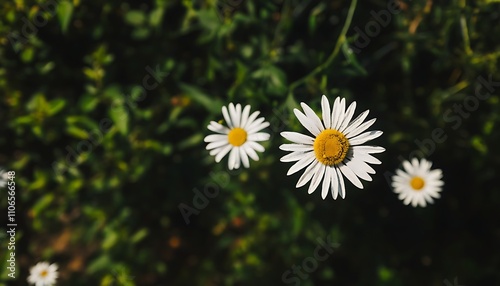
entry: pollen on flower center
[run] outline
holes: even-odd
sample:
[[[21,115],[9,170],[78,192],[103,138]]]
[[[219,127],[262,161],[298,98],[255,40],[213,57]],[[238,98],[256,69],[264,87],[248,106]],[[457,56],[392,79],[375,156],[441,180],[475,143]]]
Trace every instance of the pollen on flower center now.
[[[317,160],[325,165],[330,166],[338,164],[344,160],[348,152],[350,146],[348,140],[345,135],[340,132],[336,130],[330,129],[326,129],[319,134],[316,138],[314,142],[314,150]]]
[[[44,270],[40,272],[40,276],[42,277],[46,277],[48,275],[48,271],[46,270]]]
[[[418,191],[422,189],[424,187],[425,183],[425,181],[420,177],[416,176],[411,179],[410,184],[413,189]]]
[[[228,137],[228,141],[231,145],[236,146],[240,146],[244,144],[246,142],[247,138],[247,133],[244,129],[240,128],[234,128],[229,132]]]

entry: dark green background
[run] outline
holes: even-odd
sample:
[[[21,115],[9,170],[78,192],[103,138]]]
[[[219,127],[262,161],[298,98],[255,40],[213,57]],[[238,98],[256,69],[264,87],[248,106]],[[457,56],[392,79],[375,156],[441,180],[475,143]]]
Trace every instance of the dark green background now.
[[[30,266],[41,260],[59,264],[61,285],[281,285],[283,273],[313,254],[319,238],[326,240],[328,236],[339,244],[332,255],[299,285],[448,285],[457,277],[458,285],[499,285],[500,195],[496,174],[499,170],[500,10],[499,1],[400,1],[398,14],[388,13],[387,25],[374,24],[373,12],[387,11],[388,1],[359,1],[355,6],[349,1],[178,1],[18,0],[0,2],[0,166],[16,172],[17,200],[17,282],[7,285],[25,285]],[[305,132],[291,111],[301,100],[319,112],[321,94],[357,102],[356,115],[370,108],[369,118],[378,118],[373,129],[385,131],[382,137],[369,143],[385,147],[373,181],[365,183],[362,191],[347,183],[346,199],[321,199],[320,190],[308,196],[306,187],[294,189],[301,172],[287,178],[286,173],[292,163],[281,163],[279,145],[286,142],[278,133],[283,130]],[[271,122],[266,150],[249,169],[227,171],[227,157],[218,165],[205,149],[206,124],[223,119],[220,108],[230,102],[250,104]],[[444,172],[442,198],[425,208],[406,207],[393,192],[383,175],[393,171],[411,155],[423,155]],[[182,203],[193,207],[194,189],[202,191],[207,187],[220,191],[187,225],[178,207]],[[488,98],[480,101],[473,110],[458,111],[457,106],[474,103],[479,76],[497,82]],[[435,128],[442,128],[447,138],[430,152],[412,152],[420,149],[415,140],[430,139]],[[156,87],[140,95],[147,67],[167,74]],[[1,230],[5,233],[7,199],[5,190],[0,190]],[[1,236],[0,273],[5,280],[6,236]],[[365,32],[372,25],[368,44],[357,31]],[[94,141],[84,146],[91,131]],[[45,25],[28,27],[45,19]]]

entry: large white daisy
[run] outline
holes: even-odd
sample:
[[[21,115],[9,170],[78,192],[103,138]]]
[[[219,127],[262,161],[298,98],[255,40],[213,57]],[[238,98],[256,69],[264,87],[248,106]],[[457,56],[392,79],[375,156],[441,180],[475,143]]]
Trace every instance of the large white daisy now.
[[[214,121],[211,121],[208,129],[219,134],[208,135],[203,140],[209,144],[205,148],[210,151],[210,155],[215,156],[215,161],[218,162],[229,152],[228,169],[239,169],[241,162],[245,168],[249,168],[249,157],[256,161],[260,159],[255,151],[264,152],[264,147],[256,142],[269,140],[270,134],[260,131],[269,126],[269,122],[266,122],[263,117],[257,118],[260,112],[255,110],[250,116],[250,105],[246,105],[243,110],[240,104],[233,105],[231,102],[228,109],[225,105],[221,109],[228,128]]]
[[[403,201],[405,205],[412,204],[413,207],[420,206],[425,207],[427,203],[433,203],[435,198],[440,198],[440,193],[444,184],[442,180],[442,171],[439,169],[431,170],[432,163],[422,158],[419,162],[415,157],[410,161],[404,161],[403,164],[404,171],[400,169],[396,170],[396,175],[392,175],[392,185],[395,193],[399,194],[399,199]]]
[[[55,264],[50,264],[46,262],[39,262],[34,266],[30,268],[30,274],[27,279],[28,283],[33,284],[36,286],[50,286],[55,285],[56,281],[58,277],[58,270],[57,272],[58,266]]]
[[[291,175],[308,166],[296,184],[296,188],[300,187],[311,181],[308,191],[309,194],[313,193],[323,179],[321,198],[325,199],[330,189],[335,200],[339,194],[345,199],[344,175],[352,184],[361,189],[364,187],[358,177],[367,181],[372,181],[370,174],[375,174],[375,170],[366,163],[378,164],[382,163],[370,154],[385,152],[384,148],[376,146],[361,146],[366,142],[382,135],[382,131],[366,131],[377,119],[372,119],[363,123],[369,112],[369,109],[360,114],[356,119],[352,120],[356,106],[355,101],[346,109],[345,99],[336,97],[332,111],[327,97],[323,95],[321,102],[323,122],[307,104],[301,103],[304,113],[294,108],[294,113],[302,125],[311,133],[313,137],[295,132],[282,132],[281,135],[294,144],[282,144],[279,149],[292,152],[281,158],[281,162],[292,162],[297,161],[289,170],[287,175]]]

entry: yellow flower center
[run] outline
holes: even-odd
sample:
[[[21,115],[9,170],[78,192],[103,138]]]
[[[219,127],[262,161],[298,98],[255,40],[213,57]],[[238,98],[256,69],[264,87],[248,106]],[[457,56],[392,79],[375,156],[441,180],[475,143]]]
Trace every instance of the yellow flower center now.
[[[48,271],[46,270],[44,270],[40,272],[40,276],[42,277],[46,277],[48,275]]]
[[[338,164],[342,162],[345,158],[348,152],[350,146],[348,140],[345,135],[340,132],[336,130],[330,129],[326,129],[319,134],[316,138],[314,142],[314,150],[317,160],[325,165],[330,166]]]
[[[244,129],[240,128],[234,128],[229,132],[228,137],[228,142],[232,145],[237,147],[242,145],[246,142],[247,138],[247,133]]]
[[[416,176],[411,179],[410,184],[413,189],[418,191],[422,189],[424,187],[425,183],[425,181],[420,177]]]

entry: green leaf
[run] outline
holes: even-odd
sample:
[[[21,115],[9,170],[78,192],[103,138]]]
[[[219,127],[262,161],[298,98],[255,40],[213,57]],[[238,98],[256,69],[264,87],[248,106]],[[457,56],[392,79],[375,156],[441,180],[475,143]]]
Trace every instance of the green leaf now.
[[[49,102],[49,107],[48,114],[49,116],[53,115],[57,113],[62,109],[63,109],[66,104],[66,100],[64,99],[55,99]]]
[[[129,24],[136,26],[142,25],[146,19],[146,17],[144,13],[142,11],[138,10],[130,10],[132,11],[128,11],[125,16],[125,21]]]
[[[163,18],[164,10],[162,7],[158,7],[157,9],[153,10],[150,14],[149,20],[149,24],[154,27],[156,27],[160,25]]]
[[[124,104],[117,104],[119,105],[114,105],[114,106],[109,112],[109,114],[117,129],[122,135],[127,135],[128,131],[129,116],[127,108]]]
[[[72,3],[68,1],[62,1],[64,2],[60,2],[57,8],[57,16],[63,33],[66,33],[68,26],[72,16],[74,7]]]
[[[85,116],[69,116],[66,118],[66,122],[71,125],[80,125],[85,127],[89,129],[98,129],[99,127],[97,123],[92,119]]]
[[[31,47],[26,47],[21,54],[21,58],[23,62],[27,63],[32,61],[33,59],[34,53],[34,49]]]
[[[200,133],[196,134],[195,134],[180,142],[179,142],[178,146],[180,150],[181,150],[198,145],[202,143],[203,139],[203,135]]]
[[[85,140],[88,139],[88,132],[85,130],[76,126],[69,126],[66,128],[66,132],[70,135],[76,138]]]
[[[35,204],[32,209],[33,213],[33,214],[35,217],[37,216],[46,209],[53,200],[54,198],[54,194],[52,193],[47,193],[41,197]]]
[[[343,53],[347,60],[350,65],[351,65],[358,71],[363,75],[367,75],[368,74],[366,70],[364,68],[358,61],[356,56],[352,49],[350,48],[346,40],[342,45],[342,49]]]
[[[217,113],[221,111],[222,104],[219,100],[212,98],[197,88],[188,84],[180,83],[179,86],[182,91],[186,93],[186,95],[192,99],[194,101],[205,107],[205,108],[213,113]]]
[[[132,245],[140,241],[145,238],[148,234],[149,233],[148,229],[144,228],[142,228],[142,229],[136,232],[131,238]]]

